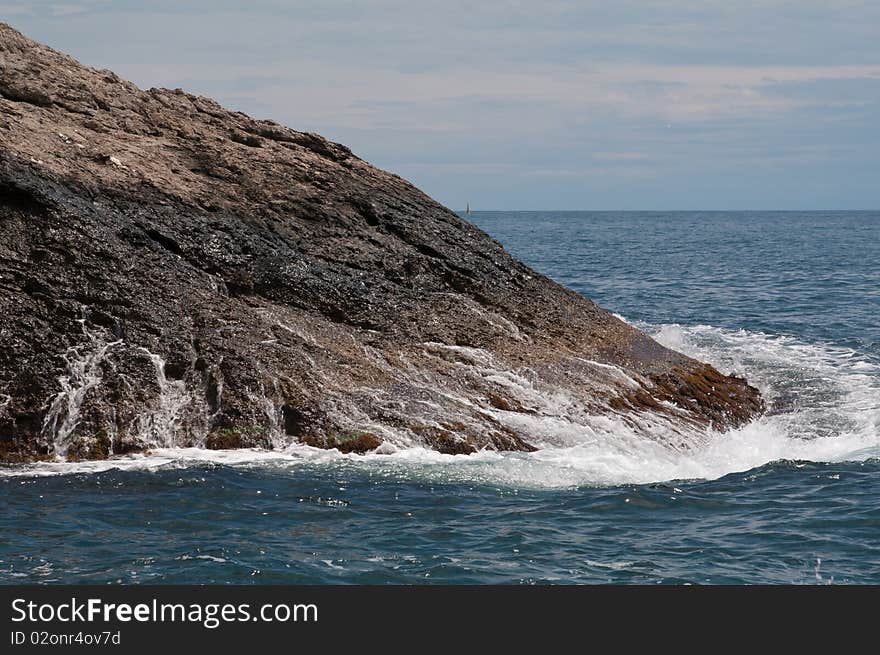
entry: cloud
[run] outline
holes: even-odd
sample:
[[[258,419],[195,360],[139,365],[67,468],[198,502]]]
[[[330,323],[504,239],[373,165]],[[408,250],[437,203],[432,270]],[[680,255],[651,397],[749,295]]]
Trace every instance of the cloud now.
[[[83,4],[52,4],[50,7],[50,12],[53,17],[63,17],[83,13],[89,11],[90,7]]]
[[[880,3],[839,0],[767,0],[733,4],[719,0],[498,2],[490,3],[378,0],[369,4],[218,0],[187,3],[84,0],[63,4],[35,0],[20,26],[26,32],[100,68],[111,68],[142,86],[181,87],[215,97],[234,108],[324,134],[347,143],[368,160],[401,173],[451,205],[464,192],[482,206],[546,205],[564,200],[575,207],[670,203],[714,205],[713,192],[725,192],[725,207],[739,199],[752,207],[776,201],[794,175],[848,188],[840,204],[880,205],[876,184],[853,185],[877,172],[880,59]],[[793,192],[788,201],[793,206],[808,201]],[[630,192],[636,179],[645,193]]]
[[[33,11],[33,7],[30,5],[22,3],[13,3],[11,4],[0,4],[0,18],[7,20],[11,18],[20,17],[31,15]]]

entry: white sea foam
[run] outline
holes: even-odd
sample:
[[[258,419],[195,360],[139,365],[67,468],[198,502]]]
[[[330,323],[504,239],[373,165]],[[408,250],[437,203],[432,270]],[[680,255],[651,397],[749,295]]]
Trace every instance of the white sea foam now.
[[[97,332],[88,331],[83,319],[78,320],[87,339],[85,344],[69,348],[63,356],[66,366],[66,372],[57,379],[61,389],[52,400],[43,422],[42,433],[52,441],[56,453],[62,456],[66,455],[70,437],[80,421],[80,409],[87,394],[102,383],[101,365],[110,350],[121,343],[121,341],[108,342]]]
[[[790,337],[721,329],[708,326],[640,325],[664,345],[709,362],[723,371],[747,376],[764,394],[772,408],[767,415],[738,430],[721,434],[707,433],[686,448],[670,448],[663,432],[670,430],[668,421],[646,417],[637,430],[616,417],[587,416],[573,408],[564,394],[542,395],[523,377],[501,371],[493,373],[523,399],[540,409],[535,415],[499,411],[496,418],[526,433],[543,448],[533,453],[501,453],[485,451],[472,455],[448,455],[404,444],[387,446],[381,452],[361,457],[294,444],[278,450],[213,451],[201,449],[156,449],[149,455],[79,463],[54,462],[4,468],[2,475],[48,475],[97,472],[115,468],[155,470],[209,464],[268,467],[293,473],[302,467],[331,467],[342,470],[362,470],[378,476],[400,479],[497,485],[506,488],[561,488],[645,483],[684,479],[713,479],[780,460],[801,460],[821,462],[860,461],[880,457],[880,365],[868,356],[846,348],[806,343]],[[486,366],[482,353],[466,353],[479,365]]]
[[[192,396],[182,380],[168,380],[165,371],[165,361],[157,354],[152,353],[145,348],[141,349],[150,360],[155,370],[157,383],[159,388],[159,395],[153,408],[139,417],[137,428],[137,435],[140,441],[151,446],[172,446],[176,444],[176,439],[183,412],[192,401]]]

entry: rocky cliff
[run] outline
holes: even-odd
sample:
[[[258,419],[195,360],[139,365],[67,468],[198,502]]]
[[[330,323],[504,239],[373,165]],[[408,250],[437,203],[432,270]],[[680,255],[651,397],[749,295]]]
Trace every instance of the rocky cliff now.
[[[612,417],[639,426],[665,420],[686,438],[688,431],[737,427],[763,410],[762,398],[744,381],[666,349],[585,298],[557,284],[512,258],[498,243],[397,176],[374,168],[343,147],[321,137],[224,109],[214,101],[177,90],[141,89],[106,70],[92,70],[0,23],[0,462],[45,458],[99,458],[164,446],[275,447],[294,441],[352,453],[420,444],[447,453],[471,453],[478,449],[531,450],[543,443],[521,418],[554,412],[535,398],[564,398],[567,413]]]

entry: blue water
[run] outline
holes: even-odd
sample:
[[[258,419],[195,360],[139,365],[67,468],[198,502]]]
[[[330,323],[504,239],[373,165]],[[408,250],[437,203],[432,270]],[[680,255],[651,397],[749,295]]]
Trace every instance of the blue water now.
[[[726,371],[743,373],[762,389],[772,408],[766,418],[684,453],[672,453],[611,428],[605,437],[530,454],[442,456],[418,450],[365,458],[293,449],[282,453],[174,451],[109,463],[0,468],[0,583],[183,583],[880,583],[880,248],[880,212],[760,213],[476,212],[470,218],[531,266],[593,299],[673,347],[709,361]]]

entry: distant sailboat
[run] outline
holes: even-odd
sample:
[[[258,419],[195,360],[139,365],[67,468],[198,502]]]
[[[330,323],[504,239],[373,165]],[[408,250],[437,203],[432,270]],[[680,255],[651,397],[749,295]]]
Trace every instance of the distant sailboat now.
[[[466,215],[470,215],[471,211],[469,206],[469,202],[467,203],[466,204]]]

